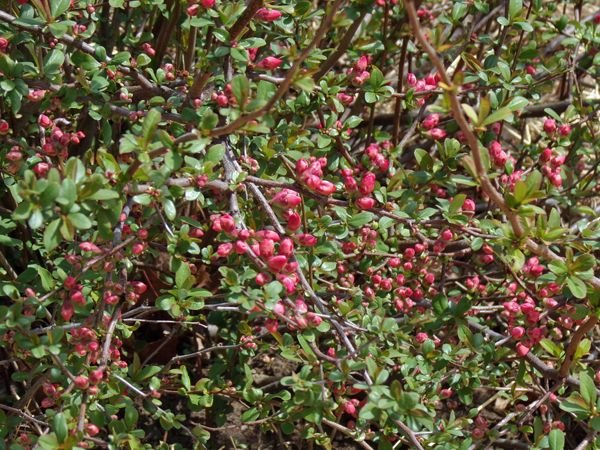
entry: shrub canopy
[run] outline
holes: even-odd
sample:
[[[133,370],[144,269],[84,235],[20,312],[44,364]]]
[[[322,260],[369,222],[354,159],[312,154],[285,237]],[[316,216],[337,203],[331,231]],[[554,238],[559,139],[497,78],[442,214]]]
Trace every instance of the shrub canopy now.
[[[600,448],[596,333],[600,295],[596,258],[600,249],[598,92],[600,16],[582,2],[536,0],[423,2],[375,0],[292,1],[156,0],[20,0],[3,2],[0,12],[0,374],[5,382],[0,394],[0,447],[13,449],[130,448],[362,448],[367,449]]]

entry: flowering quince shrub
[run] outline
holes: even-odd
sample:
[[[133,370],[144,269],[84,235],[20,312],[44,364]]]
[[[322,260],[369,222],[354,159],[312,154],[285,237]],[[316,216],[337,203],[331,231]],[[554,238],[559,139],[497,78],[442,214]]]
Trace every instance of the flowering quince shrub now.
[[[600,368],[597,363],[600,289],[596,259],[600,251],[599,150],[600,16],[582,2],[497,1],[334,0],[330,1],[118,0],[21,0],[3,3],[0,13],[0,377],[0,435],[7,449],[166,448],[560,449],[600,448]]]

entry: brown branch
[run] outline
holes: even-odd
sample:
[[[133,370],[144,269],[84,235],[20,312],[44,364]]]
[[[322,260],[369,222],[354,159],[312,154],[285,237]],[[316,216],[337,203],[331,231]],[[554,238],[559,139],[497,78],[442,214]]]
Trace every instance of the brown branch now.
[[[323,423],[331,428],[340,432],[354,441],[358,445],[362,448],[366,450],[374,450],[374,448],[364,441],[359,441],[354,438],[354,433],[348,428],[336,422],[330,420],[326,418],[322,418]]]
[[[423,446],[420,443],[418,439],[412,430],[403,422],[397,419],[395,422],[399,428],[400,428],[407,438],[412,448],[415,448],[419,450],[424,450]]]
[[[559,375],[562,379],[567,376],[574,361],[575,354],[581,340],[594,328],[598,321],[597,315],[590,315],[585,322],[580,325],[573,334],[565,353],[565,357],[559,371]]]

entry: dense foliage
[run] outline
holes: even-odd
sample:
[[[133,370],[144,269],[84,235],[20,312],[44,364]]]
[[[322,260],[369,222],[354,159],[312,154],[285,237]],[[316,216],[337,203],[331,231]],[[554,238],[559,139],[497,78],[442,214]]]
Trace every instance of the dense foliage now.
[[[596,277],[600,243],[599,166],[600,14],[582,2],[447,0],[415,4],[413,0],[251,1],[198,0],[4,0],[0,9],[0,378],[1,449],[166,448],[565,449],[600,448],[599,349],[600,279]]]

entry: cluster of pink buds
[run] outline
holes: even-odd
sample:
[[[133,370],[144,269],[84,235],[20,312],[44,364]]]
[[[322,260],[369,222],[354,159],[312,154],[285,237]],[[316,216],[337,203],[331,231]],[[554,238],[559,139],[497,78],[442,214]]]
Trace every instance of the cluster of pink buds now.
[[[81,327],[70,330],[71,339],[70,342],[73,346],[74,352],[80,356],[84,356],[91,352],[91,359],[95,360],[98,356],[97,353],[100,348],[97,335],[95,331],[87,327]]]
[[[150,57],[154,57],[156,53],[155,49],[154,49],[150,43],[146,42],[147,43],[142,44],[142,50]]]
[[[352,85],[357,86],[361,86],[368,80],[370,76],[370,72],[367,70],[370,63],[370,56],[362,55],[354,65],[353,67],[349,69],[347,73]]]
[[[351,193],[357,193],[359,196],[356,201],[356,205],[363,210],[368,210],[374,207],[376,201],[371,195],[375,189],[376,177],[374,173],[370,172],[364,173],[359,184],[354,177],[354,171],[351,169],[342,169],[341,173],[344,180],[344,184],[347,191]]]
[[[62,159],[66,159],[68,156],[68,145],[73,144],[78,145],[81,141],[81,139],[85,138],[85,134],[83,131],[79,131],[72,133],[63,131],[62,129],[45,114],[41,114],[38,119],[38,122],[40,126],[46,129],[51,128],[49,139],[42,145],[42,149],[45,155],[52,157],[57,156]]]
[[[437,89],[438,84],[441,79],[438,74],[430,74],[426,76],[422,79],[418,79],[414,73],[407,73],[407,83],[409,87],[414,88],[418,92],[426,92],[431,91]],[[417,99],[416,102],[418,106],[422,106],[425,102],[427,96],[422,96]]]
[[[355,95],[349,94],[342,92],[341,92],[337,94],[337,98],[343,105],[348,106],[353,103],[355,99]]]
[[[503,150],[500,142],[496,140],[491,142],[489,149],[489,153],[494,163],[497,167],[504,168],[504,167],[509,159],[509,155]]]
[[[487,432],[489,427],[489,423],[487,419],[480,415],[478,415],[475,419],[474,423],[475,427],[472,432],[472,436],[476,439],[481,439],[485,436]]]
[[[172,81],[176,78],[174,65],[171,63],[166,63],[164,66],[166,80],[171,81]]]
[[[227,257],[233,253],[241,255],[246,253],[250,250],[264,261],[267,268],[283,285],[288,293],[295,292],[298,280],[296,275],[297,263],[293,260],[294,242],[291,238],[286,237],[282,239],[278,233],[270,230],[241,230],[236,227],[235,222],[229,214],[211,216],[212,227],[214,231],[226,233],[230,237],[238,239],[234,242],[227,242],[219,245],[216,252],[218,257]],[[297,205],[297,199],[290,189],[277,197],[276,202],[285,206]],[[312,235],[303,233],[296,236],[296,242],[303,246],[316,246],[317,239]],[[260,272],[256,278],[257,284],[261,286],[267,283],[270,279],[269,274]],[[292,209],[288,209],[289,214],[297,214]]]
[[[254,341],[254,337],[250,335],[245,335],[240,337],[240,344],[246,349],[252,350],[256,350],[257,349],[257,345]]]
[[[73,29],[73,33],[75,36],[79,34],[85,33],[86,30],[87,32],[87,26],[83,24],[74,24],[72,28]]]
[[[440,140],[446,137],[447,134],[445,130],[438,128],[438,126],[440,119],[440,115],[436,113],[432,113],[434,114],[430,114],[423,120],[422,125],[424,129],[428,130],[428,134],[435,140]]]
[[[282,15],[283,14],[279,11],[265,8],[260,8],[257,12],[255,16],[257,19],[266,22],[272,22],[278,20]]]
[[[380,171],[384,172],[388,171],[390,164],[390,160],[382,153],[385,151],[387,152],[392,147],[392,143],[389,141],[385,141],[381,143],[372,143],[365,149],[365,153],[369,159],[372,165],[377,167]]]
[[[524,174],[524,170],[516,170],[509,175],[505,174],[502,174],[499,179],[501,184],[506,187],[509,191],[513,192],[517,182],[522,180]]]
[[[236,102],[232,94],[232,89],[229,83],[226,87],[225,91],[217,92],[213,92],[211,96],[211,100],[215,102],[218,106],[224,108],[229,106],[230,102]]]
[[[40,102],[44,98],[46,94],[46,90],[36,89],[34,90],[30,90],[27,97],[30,102]]]
[[[475,275],[475,276],[467,278],[465,281],[465,286],[466,288],[472,291],[478,291],[482,293],[486,291],[486,284],[482,283],[479,277],[480,276]]]
[[[47,382],[42,384],[42,391],[46,397],[41,400],[41,408],[51,408],[56,404],[56,400],[61,397],[62,389],[59,384]]]
[[[132,304],[136,304],[139,300],[140,296],[144,294],[147,290],[147,286],[144,282],[140,281],[130,281],[126,295],[126,300]]]
[[[432,11],[424,7],[420,7],[417,11],[417,15],[420,19],[424,21],[427,20],[432,20],[436,17],[435,16]]]
[[[551,148],[547,148],[542,151],[540,157],[540,161],[546,164],[542,167],[542,171],[545,175],[555,187],[559,188],[562,186],[561,167],[565,162],[566,157],[563,155],[559,155],[554,152]]]
[[[529,258],[523,266],[523,270],[526,274],[532,278],[537,278],[542,275],[545,269],[540,263],[538,257],[534,256]]]
[[[279,326],[279,320],[283,319],[287,323],[288,329],[292,330],[299,329],[305,329],[308,327],[318,327],[322,322],[322,318],[316,313],[309,311],[308,305],[306,303],[302,298],[298,298],[293,304],[290,300],[280,301],[274,306],[273,311],[276,318],[270,318],[265,321],[265,328],[272,333],[276,332]],[[286,309],[286,301],[290,305]]]
[[[307,185],[312,190],[322,195],[329,196],[336,192],[336,188],[334,184],[328,181],[323,179],[323,168],[327,166],[327,161],[324,157],[317,159],[312,156],[309,160],[303,159],[298,160],[296,164],[296,171],[301,181]]]

